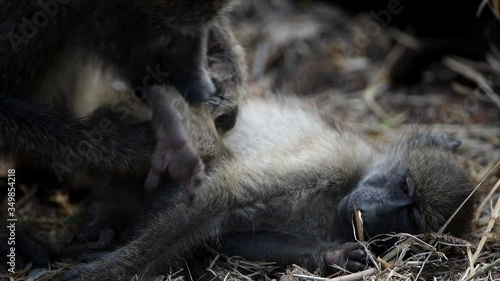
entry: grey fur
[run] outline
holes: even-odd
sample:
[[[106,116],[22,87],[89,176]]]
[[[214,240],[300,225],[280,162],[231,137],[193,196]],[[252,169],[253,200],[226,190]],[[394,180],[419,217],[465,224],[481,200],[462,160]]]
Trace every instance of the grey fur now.
[[[286,264],[299,263],[313,270],[319,267],[325,274],[332,262],[355,271],[363,269],[366,257],[360,247],[348,242],[355,241],[350,218],[352,213],[342,217],[342,201],[349,200],[364,208],[374,202],[376,214],[387,216],[386,211],[395,212],[400,209],[388,199],[399,191],[399,175],[409,174],[415,183],[415,194],[397,200],[408,201],[422,213],[421,220],[412,223],[423,224],[423,230],[409,232],[436,231],[467,196],[472,188],[465,171],[455,163],[455,159],[446,143],[433,141],[447,139],[438,134],[411,134],[396,144],[381,148],[349,130],[340,130],[326,124],[312,105],[295,97],[275,97],[265,99],[255,98],[244,101],[235,127],[223,137],[222,142],[215,139],[209,141],[220,153],[209,164],[208,173],[199,194],[190,208],[181,203],[181,193],[161,199],[162,209],[152,217],[136,239],[99,261],[83,266],[67,275],[65,280],[127,280],[135,276],[142,280],[152,280],[153,276],[169,272],[170,267],[179,266],[181,259],[190,256],[192,250],[208,243],[214,245],[235,242],[233,249],[244,251],[243,255],[276,261]],[[470,219],[472,202],[469,202],[454,221],[449,229],[455,235],[465,235]],[[272,248],[259,246],[257,240],[270,244]],[[252,241],[247,247],[240,243]],[[251,240],[244,240],[246,234]],[[375,230],[383,232],[391,229]]]

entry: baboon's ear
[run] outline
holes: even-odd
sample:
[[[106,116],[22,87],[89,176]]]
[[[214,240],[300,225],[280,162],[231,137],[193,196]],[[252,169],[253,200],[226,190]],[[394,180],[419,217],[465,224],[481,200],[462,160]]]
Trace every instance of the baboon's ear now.
[[[433,132],[429,132],[427,133],[419,134],[412,136],[406,141],[409,146],[425,146],[442,147],[454,151],[461,145],[461,141],[454,138],[448,135],[443,133]]]

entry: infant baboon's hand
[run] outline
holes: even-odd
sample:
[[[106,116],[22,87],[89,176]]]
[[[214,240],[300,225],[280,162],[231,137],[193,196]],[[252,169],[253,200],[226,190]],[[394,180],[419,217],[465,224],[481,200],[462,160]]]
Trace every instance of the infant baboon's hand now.
[[[177,181],[183,191],[185,202],[190,204],[196,195],[204,175],[204,166],[196,150],[189,141],[187,133],[178,111],[173,105],[172,99],[168,97],[163,88],[158,86],[152,88],[151,93],[153,112],[153,118],[152,123],[157,139],[156,146],[152,156],[152,166],[145,184],[146,189],[153,189],[157,187],[164,172],[167,171],[173,180]]]
[[[362,245],[358,243],[346,243],[336,248],[331,250],[327,250],[324,254],[324,261],[328,267],[333,268],[333,265],[336,265],[347,270],[351,272],[356,272],[364,270],[367,266],[367,255]]]

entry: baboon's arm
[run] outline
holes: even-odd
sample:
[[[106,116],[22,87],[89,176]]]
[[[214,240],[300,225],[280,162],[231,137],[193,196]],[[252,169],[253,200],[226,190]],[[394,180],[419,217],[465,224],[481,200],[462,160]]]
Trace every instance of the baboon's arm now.
[[[94,174],[109,175],[145,175],[150,165],[150,156],[154,148],[155,140],[150,122],[148,122],[125,128],[114,127],[110,119],[104,119],[91,125],[69,112],[62,111],[49,106],[36,105],[28,102],[2,97],[0,101],[0,152],[3,157],[12,157],[24,165],[32,165],[36,167],[52,167],[59,176],[72,171],[88,171]]]
[[[129,280],[137,275],[139,280],[150,280],[156,275],[168,273],[173,266],[177,266],[193,247],[202,245],[207,241],[216,238],[226,224],[229,212],[224,210],[230,206],[228,199],[214,190],[204,186],[196,198],[194,204],[190,207],[182,203],[177,203],[171,212],[159,214],[151,219],[149,225],[144,231],[142,235],[129,244],[113,252],[101,260],[78,268],[64,275],[60,280],[97,280],[101,281],[112,280]],[[178,200],[182,199],[179,193]],[[207,189],[212,191],[206,193]]]
[[[251,260],[276,261],[280,267],[285,267],[292,264],[298,264],[306,268],[312,272],[319,268],[324,273],[332,272],[334,269],[333,264],[353,272],[363,270],[366,266],[366,254],[361,245],[357,243],[346,243],[343,241],[325,242],[317,239],[296,234],[273,231],[257,231],[255,232],[246,232],[232,233],[226,236],[222,243],[221,252],[228,256],[241,256]]]

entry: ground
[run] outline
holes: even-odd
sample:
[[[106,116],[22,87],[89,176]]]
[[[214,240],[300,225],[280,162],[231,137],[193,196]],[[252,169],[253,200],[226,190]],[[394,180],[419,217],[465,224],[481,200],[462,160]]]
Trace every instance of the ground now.
[[[235,34],[246,50],[250,76],[249,91],[255,95],[271,92],[290,93],[309,96],[317,102],[319,110],[325,117],[340,120],[347,125],[365,133],[377,141],[386,142],[403,132],[418,126],[447,133],[461,140],[463,144],[460,149],[461,161],[469,170],[473,179],[478,185],[473,237],[466,241],[444,235],[434,234],[402,241],[399,250],[412,249],[415,254],[409,258],[400,253],[381,257],[380,272],[370,272],[369,280],[429,280],[434,277],[438,280],[469,280],[470,275],[480,280],[500,280],[500,180],[500,95],[500,60],[492,55],[488,62],[478,62],[456,57],[447,57],[430,65],[416,84],[393,86],[387,74],[401,55],[401,45],[391,44],[394,39],[403,43],[414,40],[407,35],[390,29],[366,32],[369,19],[362,15],[353,17],[335,8],[309,1],[305,5],[296,6],[294,1],[273,1],[255,0],[242,3],[232,18]],[[67,235],[72,219],[78,219],[78,205],[69,204],[65,194],[57,193],[47,202],[41,202],[33,196],[36,186],[22,186],[25,195],[17,201],[19,220],[32,221],[46,242],[55,243],[70,239]],[[218,256],[210,268],[223,280],[271,279],[269,273],[274,267],[272,263],[258,263]],[[58,273],[52,269],[34,269],[27,263],[25,271],[17,273],[11,280],[48,280]],[[281,279],[295,279],[294,274],[314,276],[294,264]],[[176,274],[171,274],[168,279],[177,279]],[[60,263],[54,268],[66,266]]]

